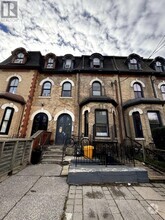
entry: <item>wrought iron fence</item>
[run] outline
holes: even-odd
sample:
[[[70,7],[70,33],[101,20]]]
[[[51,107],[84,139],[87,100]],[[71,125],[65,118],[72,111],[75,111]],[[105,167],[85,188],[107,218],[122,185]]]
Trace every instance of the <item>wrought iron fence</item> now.
[[[111,165],[128,164],[133,166],[135,165],[134,160],[134,149],[131,147],[123,145],[121,145],[114,141],[115,142],[109,141],[102,141],[104,140],[98,141],[93,141],[91,144],[88,138],[84,138],[72,137],[74,138],[67,139],[65,142],[63,150],[63,160],[65,155],[67,155],[67,148],[72,149],[72,155],[75,158],[71,161],[76,164],[74,165],[76,166],[79,164],[87,164],[106,165],[104,166]]]

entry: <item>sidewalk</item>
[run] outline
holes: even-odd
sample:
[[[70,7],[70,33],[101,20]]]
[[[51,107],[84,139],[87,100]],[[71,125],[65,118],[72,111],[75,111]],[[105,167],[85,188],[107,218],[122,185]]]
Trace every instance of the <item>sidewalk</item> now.
[[[52,164],[41,164],[37,165],[31,165],[27,167],[23,170],[0,183],[0,219],[9,220],[60,220],[63,214],[63,210],[67,194],[68,188],[66,181],[66,177],[60,177],[61,170],[61,166]]]
[[[40,164],[38,165],[32,165],[27,167],[15,175],[8,178],[0,183],[0,219],[7,220],[107,220],[122,220],[120,219],[129,220],[138,220],[136,219],[145,220],[160,220],[165,219],[165,184],[161,183],[149,183],[136,185],[126,184],[111,185],[75,186],[74,185],[68,186],[66,182],[66,177],[61,177],[61,166],[54,164]]]

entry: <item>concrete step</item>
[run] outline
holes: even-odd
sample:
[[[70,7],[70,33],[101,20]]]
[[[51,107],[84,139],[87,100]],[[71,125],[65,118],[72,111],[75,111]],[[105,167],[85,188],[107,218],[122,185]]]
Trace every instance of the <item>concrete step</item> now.
[[[51,159],[62,159],[62,155],[53,155],[49,154],[51,155],[44,154],[42,157],[42,159],[50,158]]]
[[[44,164],[61,164],[62,160],[60,159],[61,160],[48,158],[46,159],[42,159],[41,163]]]
[[[62,162],[63,146],[59,145],[61,146],[53,145],[49,145],[44,151],[42,156],[41,163],[44,164],[61,164]]]

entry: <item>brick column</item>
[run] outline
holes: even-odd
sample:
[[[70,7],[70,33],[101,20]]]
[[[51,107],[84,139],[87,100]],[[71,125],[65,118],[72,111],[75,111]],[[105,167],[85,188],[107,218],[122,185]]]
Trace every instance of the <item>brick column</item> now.
[[[30,89],[27,101],[25,106],[22,122],[21,127],[19,133],[19,137],[23,138],[26,137],[26,133],[28,125],[30,114],[31,109],[34,95],[36,86],[37,78],[37,73],[36,71],[33,75],[33,76]]]

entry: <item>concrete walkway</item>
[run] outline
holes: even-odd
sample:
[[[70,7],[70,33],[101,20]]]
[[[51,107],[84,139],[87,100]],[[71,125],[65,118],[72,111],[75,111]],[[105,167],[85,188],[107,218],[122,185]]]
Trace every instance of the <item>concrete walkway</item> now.
[[[0,220],[78,220],[134,220],[154,220],[152,219],[159,220],[165,219],[165,184],[161,183],[148,183],[136,185],[125,184],[110,185],[76,186],[72,185],[68,186],[66,182],[66,177],[61,177],[61,166],[54,164],[40,164],[38,165],[32,165],[27,167],[18,173],[0,182]]]
[[[32,165],[27,167],[23,170],[15,175],[8,178],[0,183],[0,219],[9,220],[60,220],[62,217],[64,205],[67,196],[68,186],[66,182],[66,178],[60,176],[61,170],[61,166],[52,164],[41,164],[37,165]]]

